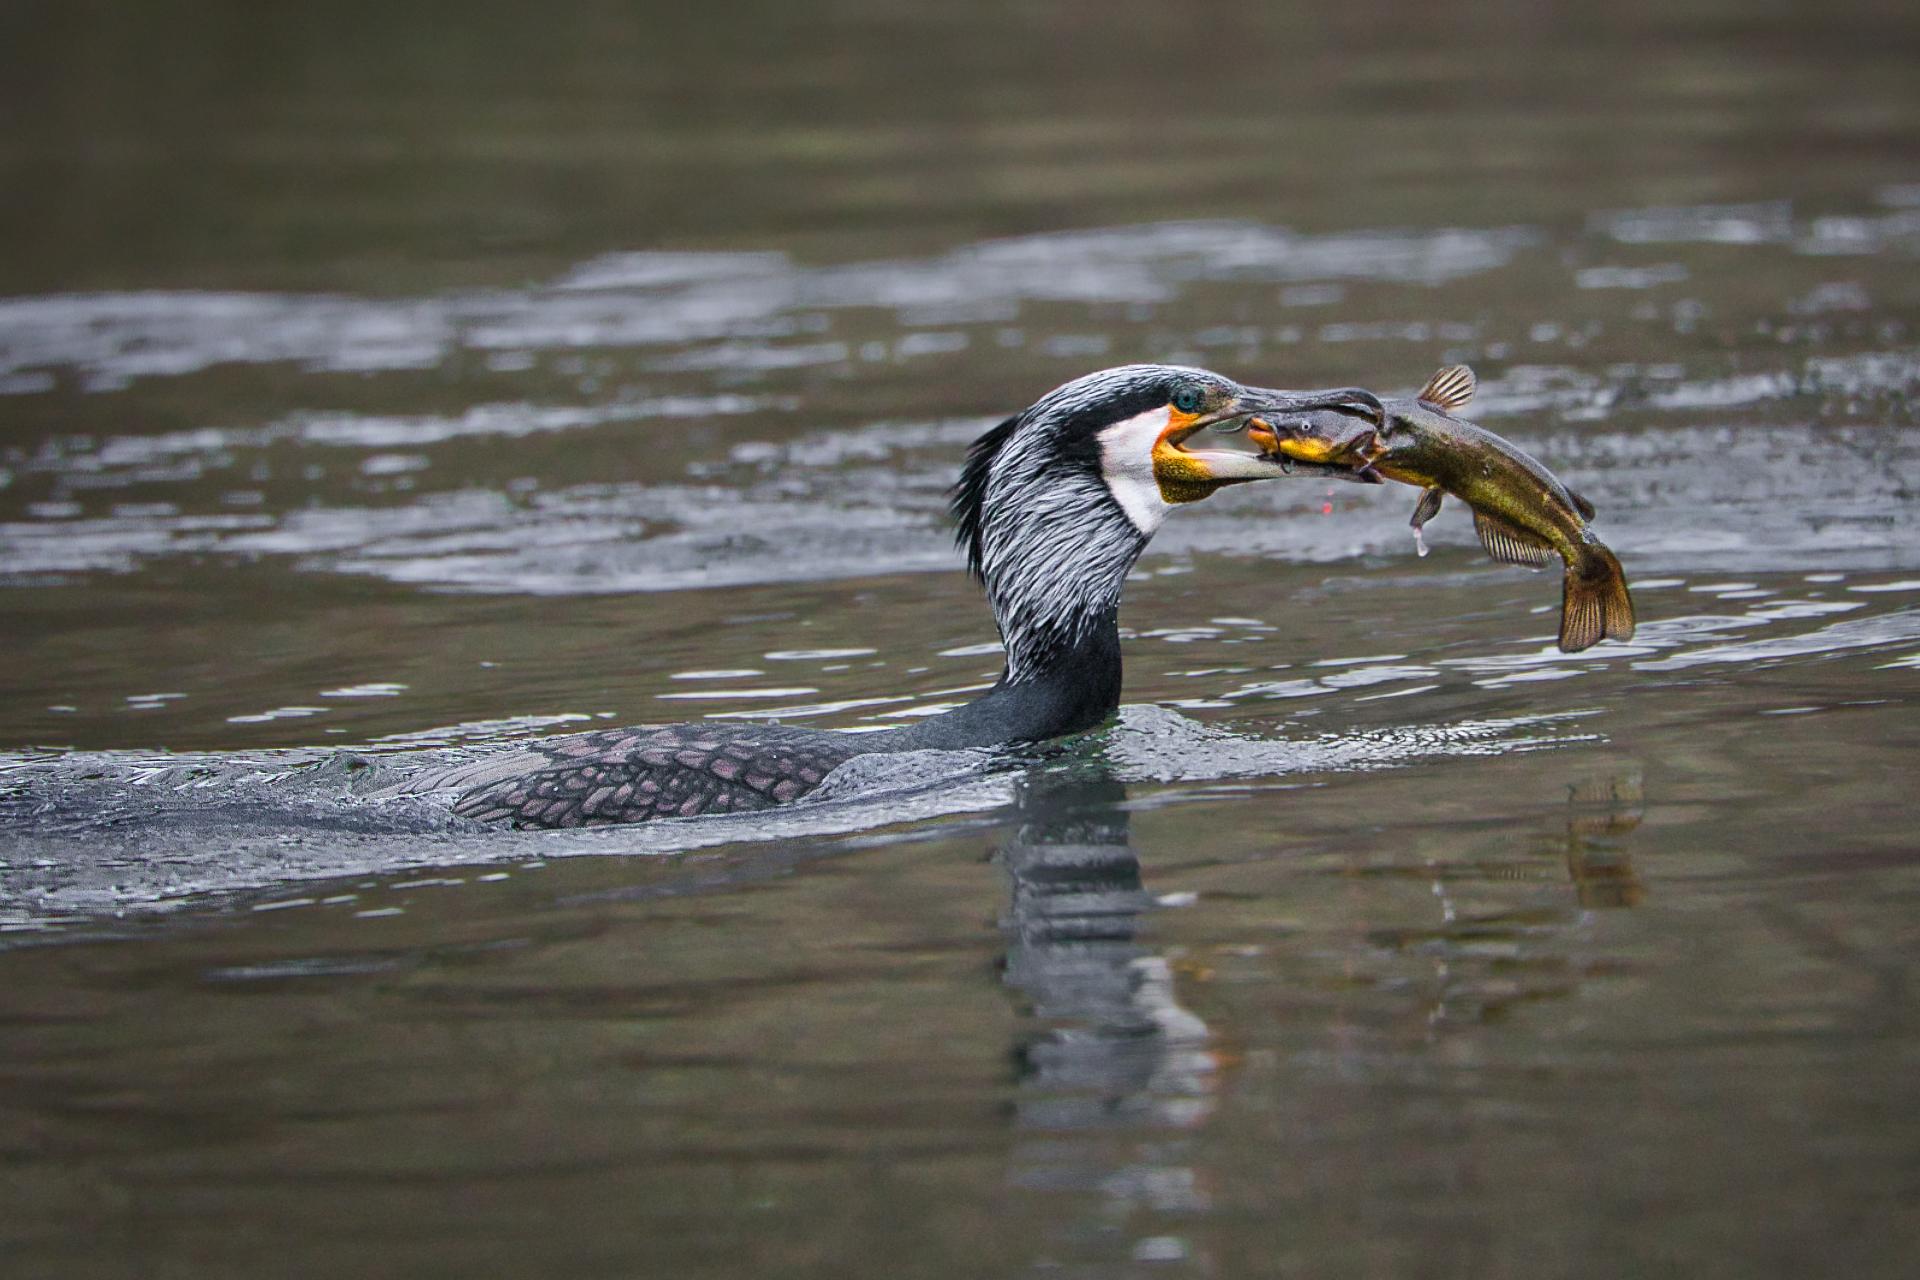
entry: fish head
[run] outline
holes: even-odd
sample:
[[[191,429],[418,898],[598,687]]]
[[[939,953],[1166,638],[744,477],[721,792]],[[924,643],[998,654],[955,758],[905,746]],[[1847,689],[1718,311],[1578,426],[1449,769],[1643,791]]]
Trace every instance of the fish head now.
[[[1336,406],[1248,421],[1247,438],[1265,454],[1296,462],[1322,466],[1345,467],[1362,472],[1386,451],[1380,443],[1379,421],[1362,406]]]
[[[1137,424],[1144,422],[1154,436],[1151,451],[1152,473],[1161,499],[1168,504],[1196,501],[1227,485],[1294,474],[1293,460],[1258,445],[1250,452],[1217,448],[1219,434],[1272,431],[1272,425],[1342,408],[1361,415],[1379,410],[1378,398],[1359,388],[1330,388],[1304,391],[1242,386],[1202,371],[1176,371],[1163,419],[1158,410],[1102,431],[1103,450],[1124,449]],[[1315,469],[1339,475],[1339,467]]]

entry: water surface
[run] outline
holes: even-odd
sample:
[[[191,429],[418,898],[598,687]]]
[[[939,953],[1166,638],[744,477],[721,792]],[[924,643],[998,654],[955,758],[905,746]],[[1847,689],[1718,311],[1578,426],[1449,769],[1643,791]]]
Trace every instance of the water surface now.
[[[512,5],[307,10],[285,5],[16,7],[0,30],[0,592],[11,659],[0,672],[0,1141],[5,1269],[24,1275],[1723,1275],[1904,1275],[1920,1225],[1912,776],[1920,776],[1920,434],[1920,113],[1913,14],[1867,3],[1820,14],[1702,0],[1558,14],[1496,7],[1011,5],[966,11],[860,3],[671,16],[589,4],[535,20]],[[1128,586],[1126,710],[1113,726],[1018,758],[924,760],[785,813],[611,831],[492,833],[374,790],[409,769],[546,732],[712,716],[879,728],[971,696],[999,669],[991,622],[952,552],[942,495],[972,437],[1063,379],[1135,358],[1195,362],[1260,383],[1413,389],[1443,361],[1475,365],[1481,421],[1525,444],[1591,498],[1636,587],[1637,639],[1559,655],[1556,581],[1485,562],[1456,503],[1414,555],[1410,492],[1297,480],[1232,491],[1171,519]]]

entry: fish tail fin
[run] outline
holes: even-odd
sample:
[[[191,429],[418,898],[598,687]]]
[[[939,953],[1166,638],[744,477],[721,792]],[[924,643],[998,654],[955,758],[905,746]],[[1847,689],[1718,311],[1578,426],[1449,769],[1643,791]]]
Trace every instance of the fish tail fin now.
[[[1623,641],[1633,638],[1636,626],[1634,610],[1622,568],[1611,550],[1597,542],[1588,543],[1577,561],[1568,563],[1564,584],[1559,648],[1569,653],[1584,651],[1605,638]]]

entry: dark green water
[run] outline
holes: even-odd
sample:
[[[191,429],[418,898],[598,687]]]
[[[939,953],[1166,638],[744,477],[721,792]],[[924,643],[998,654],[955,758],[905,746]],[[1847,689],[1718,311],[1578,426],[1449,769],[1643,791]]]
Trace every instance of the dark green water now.
[[[1911,779],[1920,775],[1920,344],[1920,19],[1910,6],[1631,2],[1606,6],[850,4],[649,12],[649,6],[8,4],[0,19],[0,895],[0,1273],[27,1276],[1905,1276],[1920,1232],[1920,857]],[[383,771],[535,732],[715,715],[881,726],[961,699],[998,670],[990,619],[950,550],[941,494],[975,433],[1072,375],[1137,358],[1199,363],[1264,384],[1415,388],[1442,361],[1475,365],[1486,424],[1525,443],[1592,498],[1637,590],[1640,636],[1569,658],[1551,649],[1557,585],[1480,559],[1457,508],[1412,553],[1409,494],[1296,481],[1230,492],[1168,521],[1128,590],[1127,707],[1117,725],[1023,761],[775,816],[597,833],[472,833],[428,806],[380,807],[339,748]]]

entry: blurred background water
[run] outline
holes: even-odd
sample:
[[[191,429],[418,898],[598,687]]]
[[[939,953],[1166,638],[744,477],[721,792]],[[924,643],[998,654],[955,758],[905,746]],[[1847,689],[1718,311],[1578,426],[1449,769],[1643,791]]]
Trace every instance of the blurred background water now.
[[[260,3],[0,5],[0,780],[1,1271],[23,1275],[1621,1275],[1904,1275],[1920,1225],[1912,777],[1920,767],[1920,435],[1920,12],[1897,3],[1297,4],[339,5]],[[1589,494],[1636,587],[1640,636],[1570,658],[1552,649],[1557,585],[1481,559],[1456,509],[1413,556],[1409,492],[1278,482],[1227,493],[1168,522],[1128,587],[1126,712],[1114,727],[1040,753],[775,816],[599,833],[473,833],[431,807],[363,799],[396,766],[554,729],[717,716],[870,727],[950,706],[998,670],[991,621],[952,553],[942,495],[973,435],[1072,375],[1135,359],[1190,361],[1262,383],[1411,389],[1447,360],[1480,371],[1478,414]]]

